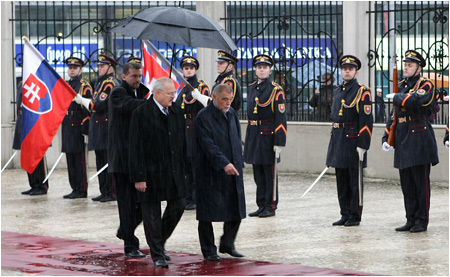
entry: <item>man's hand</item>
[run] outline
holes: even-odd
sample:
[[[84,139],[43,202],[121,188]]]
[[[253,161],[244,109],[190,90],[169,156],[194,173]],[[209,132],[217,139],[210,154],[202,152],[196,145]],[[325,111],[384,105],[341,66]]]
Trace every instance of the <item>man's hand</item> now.
[[[198,90],[199,89],[194,89],[192,92],[192,97],[199,101],[204,107],[206,107],[210,98],[208,96],[204,95],[201,94]]]
[[[319,95],[320,94],[320,90],[318,89],[316,89],[315,92],[316,95]]]
[[[234,166],[232,163],[230,163],[225,166],[224,171],[225,171],[227,175],[235,175],[239,176],[239,172],[238,171]]]
[[[146,183],[147,182],[135,182],[135,187],[138,191],[145,192],[146,188],[147,188]]]
[[[449,148],[449,141],[446,141],[445,144],[445,146],[448,150]]]
[[[281,153],[284,147],[282,146],[280,146],[274,145],[274,148],[273,149],[275,153],[276,158],[278,159],[280,157],[280,153]]]
[[[387,94],[386,97],[386,98],[391,99],[393,99],[395,94],[393,93],[389,93],[391,94]]]
[[[367,150],[359,147],[357,147],[357,151],[359,156],[359,160],[362,161],[364,160],[364,154],[365,154]]]
[[[383,151],[390,152],[388,151],[393,151],[394,149],[395,148],[391,146],[386,142],[384,142],[382,146]]]
[[[90,110],[90,104],[91,100],[86,98],[84,98],[78,94],[77,95],[74,100],[75,100],[75,102],[82,105],[86,107],[87,110]]]

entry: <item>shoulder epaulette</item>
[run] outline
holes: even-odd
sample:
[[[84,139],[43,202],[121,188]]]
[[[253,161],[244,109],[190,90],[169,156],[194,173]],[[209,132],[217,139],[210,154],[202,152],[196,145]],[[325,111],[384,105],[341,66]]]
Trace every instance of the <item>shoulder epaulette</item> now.
[[[255,85],[257,82],[258,81],[254,81],[254,82],[248,85],[248,87]]]
[[[273,81],[272,80],[272,85],[280,90],[283,90],[283,88],[277,83]]]

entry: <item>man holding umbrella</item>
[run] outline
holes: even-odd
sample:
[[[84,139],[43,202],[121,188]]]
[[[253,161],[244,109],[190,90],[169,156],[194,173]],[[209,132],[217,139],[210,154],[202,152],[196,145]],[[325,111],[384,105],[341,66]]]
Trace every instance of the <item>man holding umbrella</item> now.
[[[195,124],[194,120],[197,114],[204,106],[200,101],[198,101],[193,97],[191,89],[186,86],[179,92],[176,102],[184,112],[186,121],[186,140],[187,150],[186,179],[187,194],[185,210],[192,210],[196,208],[195,183],[195,172],[196,164],[195,159],[198,152],[196,141]],[[209,97],[209,89],[207,84],[202,80],[197,78],[197,71],[199,67],[199,62],[194,56],[185,56],[181,59],[180,64],[184,76],[189,83],[202,94]]]
[[[240,84],[237,80],[235,75],[234,68],[238,61],[238,59],[233,55],[223,50],[218,50],[217,67],[217,72],[219,75],[216,79],[212,91],[218,84],[228,84],[232,88],[233,96],[232,103],[231,105],[236,112],[238,112],[241,106],[241,91]]]

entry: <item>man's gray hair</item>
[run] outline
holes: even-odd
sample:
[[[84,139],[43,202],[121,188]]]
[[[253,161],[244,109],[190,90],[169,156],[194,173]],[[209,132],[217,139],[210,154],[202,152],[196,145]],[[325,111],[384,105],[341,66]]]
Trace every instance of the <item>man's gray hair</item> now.
[[[216,95],[222,92],[232,93],[232,89],[231,86],[230,86],[226,84],[222,84],[218,85],[214,88],[213,93],[215,95]]]
[[[167,77],[163,77],[154,82],[153,91],[159,90],[160,91],[164,91],[164,85],[167,83],[173,82],[172,79],[171,79]]]

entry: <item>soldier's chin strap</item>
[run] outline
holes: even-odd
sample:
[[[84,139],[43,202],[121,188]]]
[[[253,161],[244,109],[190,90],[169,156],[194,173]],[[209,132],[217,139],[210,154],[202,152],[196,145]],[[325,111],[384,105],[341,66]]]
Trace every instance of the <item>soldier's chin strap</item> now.
[[[228,68],[231,63],[231,61],[228,61],[228,62],[227,66],[224,70],[220,75],[221,75],[225,74]]]

